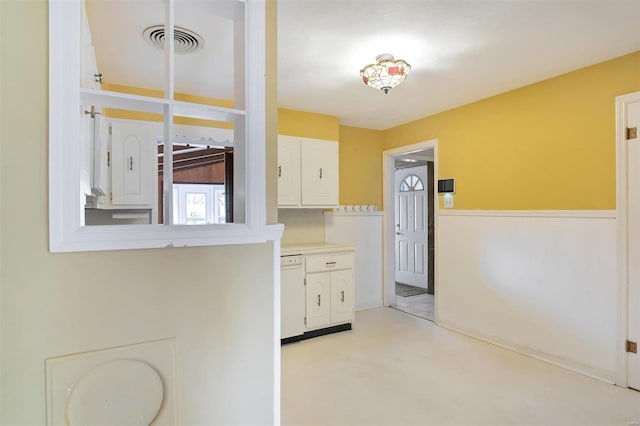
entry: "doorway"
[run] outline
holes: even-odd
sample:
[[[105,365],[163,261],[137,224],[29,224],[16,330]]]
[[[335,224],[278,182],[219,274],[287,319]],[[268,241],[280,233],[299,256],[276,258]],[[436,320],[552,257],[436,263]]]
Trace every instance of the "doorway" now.
[[[436,249],[436,219],[437,205],[434,188],[437,165],[437,141],[434,140],[383,152],[383,194],[385,206],[384,211],[384,263],[385,267],[384,282],[384,304],[416,316],[433,321],[437,320]]]

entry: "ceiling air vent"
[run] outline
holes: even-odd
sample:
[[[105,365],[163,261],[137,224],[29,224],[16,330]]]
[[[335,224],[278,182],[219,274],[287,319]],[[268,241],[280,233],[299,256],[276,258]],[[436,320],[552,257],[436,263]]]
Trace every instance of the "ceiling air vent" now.
[[[175,52],[184,54],[193,53],[201,49],[204,44],[204,40],[199,34],[187,29],[175,26],[174,28]],[[145,29],[143,32],[143,38],[153,46],[161,50],[164,50],[165,34],[165,29],[164,25],[155,25]]]

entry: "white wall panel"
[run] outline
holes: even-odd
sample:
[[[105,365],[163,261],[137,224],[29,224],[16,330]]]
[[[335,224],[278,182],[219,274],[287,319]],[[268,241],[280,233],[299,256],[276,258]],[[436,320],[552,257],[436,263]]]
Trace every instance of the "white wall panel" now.
[[[614,381],[617,327],[616,259],[616,221],[611,215],[582,214],[578,211],[572,218],[566,211],[556,217],[551,214],[495,214],[485,213],[457,215],[449,212],[438,217],[437,320],[441,324],[608,381]]]
[[[325,233],[327,242],[344,243],[352,244],[356,247],[355,254],[355,302],[356,310],[360,310],[382,306],[383,301],[382,280],[383,269],[382,254],[382,217],[381,212],[325,212]]]

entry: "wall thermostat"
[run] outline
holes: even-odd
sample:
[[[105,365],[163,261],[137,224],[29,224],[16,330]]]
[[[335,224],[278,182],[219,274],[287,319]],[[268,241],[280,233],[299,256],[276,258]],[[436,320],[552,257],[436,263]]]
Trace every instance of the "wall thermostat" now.
[[[451,178],[447,179],[439,179],[438,182],[438,193],[454,193],[455,191],[455,180],[454,178]]]

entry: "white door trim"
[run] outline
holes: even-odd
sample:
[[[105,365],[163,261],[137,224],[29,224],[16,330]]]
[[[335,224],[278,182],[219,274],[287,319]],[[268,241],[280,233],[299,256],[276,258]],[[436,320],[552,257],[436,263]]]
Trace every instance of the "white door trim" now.
[[[640,91],[616,97],[616,191],[617,233],[618,305],[618,329],[616,371],[615,384],[622,387],[628,387],[628,370],[627,365],[626,342],[628,334],[628,281],[627,236],[627,163],[626,128],[627,105],[636,102],[640,101]]]
[[[395,215],[394,211],[395,201],[394,180],[394,157],[399,155],[427,149],[433,149],[434,165],[434,187],[438,177],[438,139],[430,140],[383,151],[382,155],[383,183],[383,200],[384,204],[383,215],[383,302],[385,306],[395,305],[395,270],[394,266],[395,258]],[[438,223],[438,216],[439,206],[437,193],[434,189],[434,235],[435,239],[434,280],[436,287],[438,283],[438,254],[439,250]],[[435,296],[434,319],[438,323],[438,292],[436,291]]]

